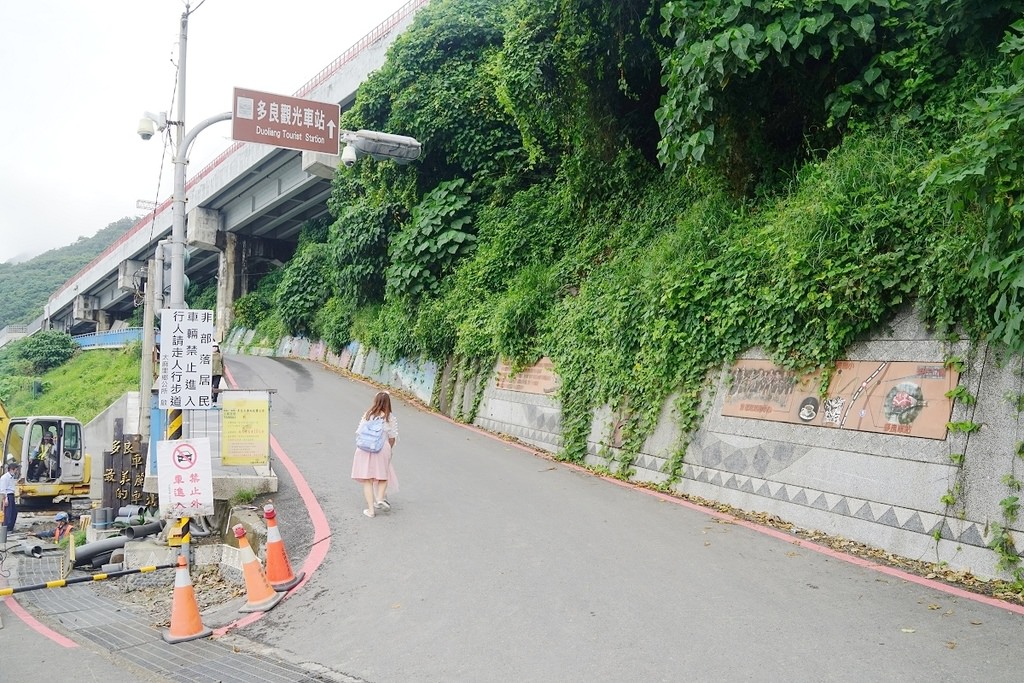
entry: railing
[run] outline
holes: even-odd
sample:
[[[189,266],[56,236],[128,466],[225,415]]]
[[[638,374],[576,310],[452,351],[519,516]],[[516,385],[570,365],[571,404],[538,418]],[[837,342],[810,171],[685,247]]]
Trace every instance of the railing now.
[[[142,341],[143,327],[132,327],[114,330],[77,335],[72,338],[82,349],[117,348],[123,347],[132,342]]]
[[[365,49],[386,35],[407,17],[424,5],[428,4],[429,0],[410,0],[378,26],[363,37],[293,94],[297,97],[302,97],[310,92]],[[74,282],[138,232],[147,224],[151,222],[155,223],[156,217],[172,205],[173,198],[169,198],[137,223],[98,256],[67,281],[50,296],[50,300],[62,293]],[[190,189],[246,143],[235,142],[191,178],[186,185],[186,190]]]

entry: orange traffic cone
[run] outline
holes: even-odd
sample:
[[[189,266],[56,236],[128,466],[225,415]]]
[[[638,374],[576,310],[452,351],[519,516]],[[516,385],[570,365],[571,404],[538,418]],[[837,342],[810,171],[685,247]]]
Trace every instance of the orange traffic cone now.
[[[173,644],[191,640],[206,637],[212,634],[212,629],[205,627],[202,622],[193,586],[190,577],[184,555],[179,555],[177,563],[172,604],[172,611],[170,627],[163,635],[165,642]]]
[[[304,572],[300,572],[297,576],[293,571],[288,559],[283,541],[276,520],[276,510],[272,504],[266,504],[264,508],[264,517],[267,524],[266,565],[266,578],[274,590],[280,592],[286,592],[298,584],[304,576]]]
[[[238,610],[242,612],[269,611],[279,603],[285,594],[275,592],[266,579],[259,561],[248,542],[244,526],[238,523],[233,527],[233,531],[239,543],[239,549],[242,562],[247,594],[247,602]]]

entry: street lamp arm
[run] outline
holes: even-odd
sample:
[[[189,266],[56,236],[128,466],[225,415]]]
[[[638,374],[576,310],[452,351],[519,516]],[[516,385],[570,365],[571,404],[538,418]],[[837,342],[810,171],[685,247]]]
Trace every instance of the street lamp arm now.
[[[185,170],[189,148],[198,134],[211,125],[232,118],[232,112],[226,112],[204,119],[180,139],[173,162],[174,166],[174,182],[172,208],[171,266],[170,309],[182,309],[186,307],[184,296],[184,254],[186,235],[186,224],[185,205],[186,201]]]
[[[225,112],[212,116],[202,121],[189,131],[184,137],[178,148],[176,158],[176,163],[179,158],[183,160],[187,158],[188,150],[198,134],[211,125],[223,121],[231,120],[233,116],[232,112]]]

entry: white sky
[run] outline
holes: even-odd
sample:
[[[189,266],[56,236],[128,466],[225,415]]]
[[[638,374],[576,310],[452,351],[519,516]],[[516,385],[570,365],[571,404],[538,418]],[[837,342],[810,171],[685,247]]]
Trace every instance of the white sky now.
[[[22,0],[4,3],[0,34],[0,262],[70,244],[82,236],[90,236],[120,218],[145,214],[136,200],[161,201],[171,196],[173,173],[169,148],[162,165],[163,145],[158,135],[144,143],[136,132],[143,111],[168,111],[174,119],[178,105],[171,103],[183,0]],[[232,88],[237,87],[291,95],[366,34],[406,4],[407,0],[212,0],[191,0],[192,13],[188,25],[186,84],[186,129],[231,107]],[[189,178],[230,145],[231,124],[224,121],[199,133],[190,153]]]

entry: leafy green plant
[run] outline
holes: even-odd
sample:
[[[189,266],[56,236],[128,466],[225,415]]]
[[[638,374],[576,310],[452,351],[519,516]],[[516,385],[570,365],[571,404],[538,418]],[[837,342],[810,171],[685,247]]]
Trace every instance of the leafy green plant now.
[[[329,349],[335,353],[340,353],[351,340],[351,325],[355,311],[355,307],[352,301],[339,296],[330,298],[315,314],[313,326],[314,335],[326,342]]]
[[[963,421],[947,422],[947,429],[952,432],[969,434],[977,431],[983,426],[972,421],[967,420]]]
[[[290,333],[302,335],[312,331],[314,320],[320,307],[329,299],[333,292],[330,264],[317,244],[309,244],[296,254],[290,262],[285,266],[283,275],[275,293],[275,305],[281,319]]]
[[[1006,59],[996,70],[1004,81],[987,89],[969,106],[966,132],[952,149],[934,163],[926,181],[950,188],[950,203],[956,214],[961,216],[979,212],[984,216],[986,230],[973,255],[972,274],[988,286],[993,324],[991,335],[1013,350],[1024,350],[1022,330],[1024,311],[1020,295],[1021,283],[1024,279],[1024,252],[1021,248],[1022,232],[1021,219],[1024,214],[1018,201],[1024,189],[1018,170],[1024,162],[1024,103],[1024,20],[1019,20],[1009,28],[999,49]]]
[[[236,324],[249,329],[254,329],[273,311],[276,290],[284,274],[283,269],[276,269],[259,278],[257,287],[252,291],[236,300],[233,306]]]
[[[963,385],[958,385],[953,389],[945,393],[946,397],[951,399],[960,401],[963,404],[968,406],[976,404],[977,400]]]
[[[185,299],[189,308],[195,309],[212,310],[216,308],[217,296],[217,283],[215,279],[204,283],[191,283],[186,290],[185,295]]]
[[[51,330],[45,330],[16,341],[12,352],[15,356],[28,362],[33,372],[42,373],[61,365],[71,358],[79,348],[68,333]]]
[[[464,179],[456,179],[441,183],[422,200],[413,210],[410,223],[404,226],[391,243],[390,250],[391,263],[386,274],[387,286],[391,292],[417,298],[426,294],[436,292],[441,279],[450,274],[458,262],[470,253],[476,241],[470,209],[471,198]]]

